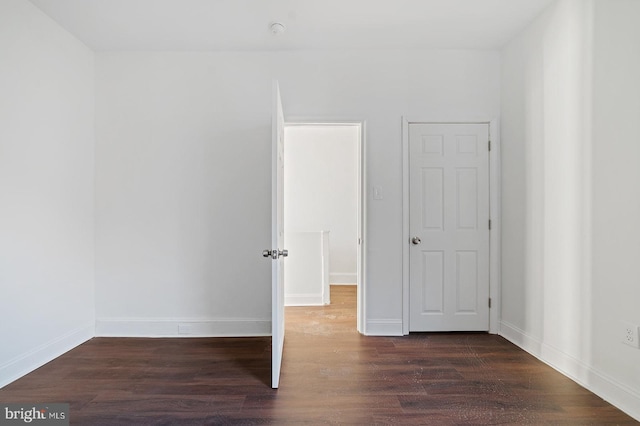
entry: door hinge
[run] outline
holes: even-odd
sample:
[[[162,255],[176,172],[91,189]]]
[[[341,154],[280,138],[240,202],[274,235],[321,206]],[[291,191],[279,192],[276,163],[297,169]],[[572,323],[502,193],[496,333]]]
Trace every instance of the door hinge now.
[[[491,151],[491,140],[489,140],[488,143],[488,151]]]
[[[491,230],[492,228],[492,223],[491,219],[489,219],[488,224],[488,229]]]
[[[491,308],[492,302],[490,297],[488,300],[488,307]]]

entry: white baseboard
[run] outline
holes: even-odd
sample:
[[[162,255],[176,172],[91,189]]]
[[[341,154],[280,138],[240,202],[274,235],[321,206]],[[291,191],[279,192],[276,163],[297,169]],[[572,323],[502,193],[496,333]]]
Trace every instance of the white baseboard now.
[[[96,320],[96,337],[238,337],[271,336],[271,320],[261,319],[143,319],[118,318],[102,318]]]
[[[640,393],[606,374],[550,345],[544,343],[528,335],[523,331],[509,323],[502,322],[499,334],[548,365],[618,408],[640,422]]]
[[[329,273],[329,280],[331,285],[355,285],[357,282],[357,273]]]
[[[402,319],[370,319],[366,321],[366,328],[364,334],[368,336],[403,336],[402,323]]]
[[[285,294],[285,306],[322,306],[326,303],[324,303],[323,295],[320,293],[316,294]]]
[[[500,325],[498,334],[505,338],[519,347],[533,355],[539,358],[540,352],[541,354],[542,342],[528,335],[522,330],[512,324],[502,321]]]
[[[31,372],[90,339],[94,337],[94,325],[92,324],[77,329],[56,338],[38,346],[32,350],[17,357],[0,366],[0,388],[1,388]]]

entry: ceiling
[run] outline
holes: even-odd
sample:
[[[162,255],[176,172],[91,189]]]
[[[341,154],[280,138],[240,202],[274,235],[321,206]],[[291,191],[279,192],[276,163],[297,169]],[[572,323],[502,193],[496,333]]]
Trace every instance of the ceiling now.
[[[151,50],[196,50],[368,49],[427,48],[458,49],[499,49],[554,0],[29,0],[94,51]],[[286,27],[286,33],[276,36],[272,35],[268,28],[272,22],[282,22]]]

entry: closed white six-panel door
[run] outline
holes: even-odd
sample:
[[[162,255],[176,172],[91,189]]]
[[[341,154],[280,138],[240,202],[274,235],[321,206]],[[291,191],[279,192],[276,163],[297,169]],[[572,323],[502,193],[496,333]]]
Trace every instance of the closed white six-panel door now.
[[[409,331],[487,331],[489,327],[489,124],[437,124],[409,123],[409,199],[409,216],[410,244]]]

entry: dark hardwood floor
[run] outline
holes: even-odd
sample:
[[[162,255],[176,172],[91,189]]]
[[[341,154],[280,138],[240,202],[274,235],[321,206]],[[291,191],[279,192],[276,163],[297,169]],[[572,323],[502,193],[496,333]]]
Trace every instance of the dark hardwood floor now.
[[[280,387],[277,391],[270,388],[270,338],[201,338],[165,339],[95,338],[0,390],[0,402],[69,402],[71,424],[94,425],[139,425],[310,424],[380,425],[539,424],[572,425],[639,424],[619,410],[498,336],[478,333],[415,334],[405,337],[363,337],[355,329],[355,291],[353,287],[332,286],[332,305],[325,307],[287,307],[285,350]]]

